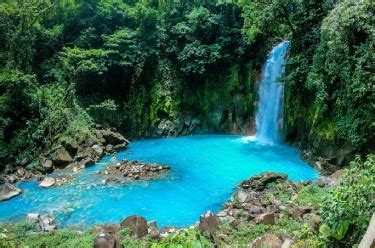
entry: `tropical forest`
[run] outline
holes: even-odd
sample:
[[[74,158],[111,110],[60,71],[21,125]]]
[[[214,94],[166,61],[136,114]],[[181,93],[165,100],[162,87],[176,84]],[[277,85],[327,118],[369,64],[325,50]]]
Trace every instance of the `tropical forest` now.
[[[375,0],[0,0],[0,248],[265,248],[375,248]]]

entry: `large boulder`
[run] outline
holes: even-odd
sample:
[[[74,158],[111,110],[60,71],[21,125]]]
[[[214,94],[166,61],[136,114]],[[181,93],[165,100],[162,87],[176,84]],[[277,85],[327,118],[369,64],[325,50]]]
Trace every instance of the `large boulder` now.
[[[41,158],[40,161],[40,163],[45,171],[47,172],[51,172],[53,169],[53,165],[52,161],[46,158]]]
[[[116,244],[117,243],[115,237],[112,235],[108,233],[100,233],[95,237],[94,244],[94,248],[115,248],[117,247]]]
[[[98,130],[99,135],[103,136],[103,137],[108,144],[115,145],[126,143],[127,144],[130,142],[127,140],[120,134],[119,133],[108,130]]]
[[[272,234],[266,234],[260,237],[259,237],[253,241],[248,245],[248,248],[266,248],[264,247],[271,248],[280,248],[282,245],[282,241],[276,236]]]
[[[232,202],[245,203],[249,196],[245,191],[241,190],[240,190],[236,192],[232,195],[231,200]]]
[[[141,238],[147,235],[148,233],[148,228],[146,219],[142,217],[137,215],[133,215],[128,217],[121,222],[121,228],[128,228],[132,231],[131,232],[132,237],[137,238]]]
[[[99,146],[101,145],[96,144],[92,146],[92,148],[97,156],[101,158],[104,154],[104,150],[103,147]]]
[[[211,234],[215,233],[221,223],[220,218],[214,214],[212,214],[209,210],[208,212],[200,216],[200,220],[199,225],[198,227],[200,231],[205,231]]]
[[[255,222],[258,224],[270,225],[274,225],[275,223],[275,214],[273,213],[267,213],[269,212],[258,215],[255,219]]]
[[[39,226],[41,231],[46,232],[52,231],[56,229],[57,229],[57,227],[55,219],[51,216],[47,214],[45,215],[40,216],[39,222]]]
[[[119,248],[121,247],[119,239],[119,235],[120,227],[118,224],[106,224],[104,225],[96,226],[93,230],[93,232],[95,236],[94,244],[94,248]]]
[[[46,188],[51,187],[55,185],[56,181],[54,178],[50,177],[45,177],[41,183],[40,182],[39,187]]]
[[[22,193],[22,190],[18,188],[7,182],[0,186],[0,201],[3,201],[11,199],[11,198],[16,196]]]
[[[53,164],[57,165],[58,166],[66,166],[72,162],[73,162],[73,159],[71,155],[64,147],[61,147],[55,151],[52,156],[52,160]]]
[[[265,172],[259,175],[256,175],[242,182],[239,186],[240,188],[245,189],[250,189],[260,191],[264,190],[267,186],[269,184],[274,182],[283,181],[287,180],[287,175],[282,173]]]

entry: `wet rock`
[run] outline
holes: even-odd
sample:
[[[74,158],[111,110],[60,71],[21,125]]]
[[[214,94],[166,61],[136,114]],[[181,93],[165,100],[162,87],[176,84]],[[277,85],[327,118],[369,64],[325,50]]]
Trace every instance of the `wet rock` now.
[[[200,216],[200,220],[199,225],[198,227],[200,231],[205,231],[211,234],[215,233],[221,223],[219,217],[209,211],[208,212]]]
[[[266,234],[260,237],[259,237],[253,241],[248,245],[248,248],[265,248],[263,247],[272,248],[280,248],[282,245],[282,241],[276,236],[272,234]]]
[[[41,183],[40,182],[39,187],[47,188],[50,187],[54,186],[56,182],[54,178],[50,177],[45,177]]]
[[[0,201],[3,201],[8,200],[22,193],[22,190],[18,188],[7,182],[6,182],[2,185],[0,185]]]
[[[48,232],[57,229],[57,226],[55,221],[53,217],[47,214],[45,215],[40,216],[39,222],[40,230],[44,232]]]
[[[121,222],[121,228],[128,228],[132,231],[131,232],[132,237],[137,238],[141,238],[147,235],[148,231],[148,228],[146,219],[142,217],[137,215],[133,215],[128,217]]]
[[[259,175],[256,175],[247,180],[243,181],[239,186],[240,188],[245,189],[251,189],[255,190],[260,191],[264,190],[268,184],[275,182],[281,181],[285,181],[287,179],[287,175],[286,174],[278,173],[266,172]]]
[[[63,147],[60,147],[59,149],[55,151],[55,152],[52,156],[52,160],[53,164],[57,165],[58,166],[66,166],[70,163],[73,162],[73,159],[69,152]]]
[[[92,146],[92,148],[98,157],[102,157],[104,153],[104,150],[100,145],[96,144]]]
[[[95,164],[95,161],[90,158],[87,158],[79,162],[79,165],[84,168],[91,166]]]
[[[274,225],[275,223],[275,214],[273,213],[267,213],[269,212],[262,214],[258,215],[255,219],[255,222],[258,224],[270,225]]]

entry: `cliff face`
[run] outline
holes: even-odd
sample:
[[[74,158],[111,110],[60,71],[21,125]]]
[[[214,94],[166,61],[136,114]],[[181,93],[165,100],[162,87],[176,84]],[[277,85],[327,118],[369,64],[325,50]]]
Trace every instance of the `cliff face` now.
[[[254,106],[256,98],[256,88],[255,84],[256,74],[252,63],[235,63],[224,70],[213,69],[203,77],[187,77],[178,72],[170,62],[164,60],[157,66],[155,74],[150,84],[140,84],[129,93],[130,97],[119,110],[116,115],[121,117],[117,124],[117,128],[130,137],[163,137],[196,134],[219,133],[231,133],[254,134]]]

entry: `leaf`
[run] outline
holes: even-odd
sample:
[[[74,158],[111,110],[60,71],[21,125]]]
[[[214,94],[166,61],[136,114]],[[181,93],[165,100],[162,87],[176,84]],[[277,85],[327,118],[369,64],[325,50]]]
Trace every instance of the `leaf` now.
[[[328,225],[324,224],[320,227],[319,231],[323,236],[327,238],[331,236],[332,232],[330,227]]]

